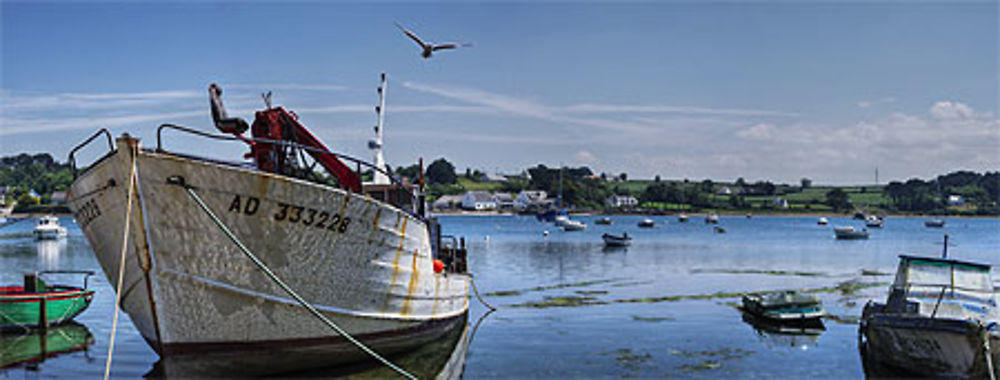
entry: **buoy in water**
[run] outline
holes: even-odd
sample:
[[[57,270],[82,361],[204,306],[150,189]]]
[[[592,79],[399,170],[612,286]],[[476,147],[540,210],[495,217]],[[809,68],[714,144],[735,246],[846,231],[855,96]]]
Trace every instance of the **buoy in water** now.
[[[542,233],[543,236],[547,237],[549,234],[550,233],[546,230],[545,229]]]

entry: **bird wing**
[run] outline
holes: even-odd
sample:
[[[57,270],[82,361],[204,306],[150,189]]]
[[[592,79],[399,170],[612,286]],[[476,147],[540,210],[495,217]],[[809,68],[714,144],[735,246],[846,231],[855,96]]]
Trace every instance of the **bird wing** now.
[[[473,45],[471,44],[465,43],[461,44],[453,43],[445,43],[443,44],[433,45],[432,48],[433,51],[449,49],[454,49],[460,47],[470,47]]]
[[[417,43],[423,48],[427,48],[428,44],[423,41],[417,36],[412,32],[402,26],[398,23],[394,24],[400,29],[409,37]]]

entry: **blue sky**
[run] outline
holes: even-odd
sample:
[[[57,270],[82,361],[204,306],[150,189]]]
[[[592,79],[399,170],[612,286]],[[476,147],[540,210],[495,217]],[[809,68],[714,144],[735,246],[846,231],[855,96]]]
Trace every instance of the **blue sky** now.
[[[389,73],[386,156],[393,166],[444,156],[461,168],[511,172],[540,163],[590,166],[597,171],[647,177],[734,180],[737,176],[795,183],[802,177],[833,184],[872,182],[876,165],[883,180],[933,176],[960,169],[993,170],[1000,168],[1000,123],[998,119],[998,7],[996,2],[936,3],[931,2],[823,3],[810,2],[577,4],[573,3],[376,3],[185,2],[144,4],[104,3],[46,3],[2,1],[0,83],[0,156],[20,152],[50,152],[62,161],[71,147],[99,127],[140,136],[153,146],[157,124],[169,122],[211,129],[206,88],[212,81],[222,85],[230,112],[248,119],[263,105],[258,93],[273,90],[275,103],[296,111],[306,125],[335,150],[367,158],[379,72]],[[237,160],[245,148],[170,136],[165,143],[168,148]],[[395,20],[434,42],[471,42],[473,47],[437,53],[430,61],[419,58],[417,46],[395,28]]]

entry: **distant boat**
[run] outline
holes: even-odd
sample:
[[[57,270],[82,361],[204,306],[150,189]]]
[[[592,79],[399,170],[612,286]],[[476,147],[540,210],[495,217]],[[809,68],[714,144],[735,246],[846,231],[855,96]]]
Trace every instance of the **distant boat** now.
[[[941,219],[932,219],[930,220],[926,220],[924,223],[925,227],[934,228],[940,228],[944,227],[945,223],[945,220]]]
[[[826,225],[829,223],[827,218],[825,217],[820,217],[817,222],[818,225]]]
[[[561,227],[565,226],[566,223],[570,221],[568,215],[558,215],[554,218],[553,222],[556,227]]]
[[[638,223],[638,227],[643,228],[652,228],[655,226],[655,222],[651,219],[649,218],[645,218],[639,222]]]
[[[626,233],[628,232],[623,232],[620,236],[607,233],[603,234],[602,238],[606,246],[613,247],[621,247],[628,246],[632,243],[632,238]]]
[[[1000,321],[989,265],[952,259],[910,256],[902,255],[894,283],[890,286],[887,300],[884,304],[870,301],[864,306],[858,332],[859,349],[866,368],[876,366],[905,372],[910,376],[936,378],[1000,378],[1000,330],[996,327]]]
[[[851,226],[846,226],[844,227],[837,227],[834,229],[836,238],[844,240],[865,239],[869,239],[869,233],[867,229],[857,230]]]
[[[688,215],[681,213],[678,217],[678,222],[682,223],[686,223],[690,220],[689,219]]]
[[[59,219],[51,215],[47,215],[39,218],[33,233],[37,240],[56,239],[67,236],[67,229],[59,225]]]
[[[37,273],[33,272],[25,274],[23,285],[19,286],[0,286],[0,331],[25,330],[62,324],[70,321],[88,307],[94,295],[94,290],[88,289],[84,279],[84,287],[74,287],[66,285],[47,285],[40,276],[49,273],[75,273],[82,274],[88,277],[94,274],[89,271],[47,271]]]
[[[712,230],[716,233],[726,233],[726,229],[723,227],[719,226],[715,226]]]
[[[881,217],[874,215],[869,215],[866,219],[866,225],[867,227],[876,228],[882,228],[884,225],[884,219]]]
[[[708,224],[716,224],[719,222],[719,218],[718,214],[713,213],[711,214],[706,215],[705,219],[705,223]]]
[[[553,222],[559,216],[563,216],[567,215],[566,210],[550,209],[536,214],[536,219],[541,222]]]
[[[753,215],[752,217],[752,213],[747,213],[746,216],[747,219],[752,219]]]
[[[864,220],[868,217],[867,216],[864,212],[860,211],[858,211],[853,215],[853,219],[858,220]]]
[[[820,300],[814,295],[801,294],[794,291],[784,291],[780,292],[759,294],[747,294],[742,297],[742,304],[743,310],[754,316],[782,323],[798,323],[817,322],[821,323],[820,319],[826,314],[822,306]]]
[[[596,220],[594,223],[600,225],[608,225],[612,224],[613,221],[608,217],[603,217],[601,218]]]
[[[587,225],[583,222],[572,220],[568,220],[563,223],[562,227],[564,231],[580,231],[586,229]]]

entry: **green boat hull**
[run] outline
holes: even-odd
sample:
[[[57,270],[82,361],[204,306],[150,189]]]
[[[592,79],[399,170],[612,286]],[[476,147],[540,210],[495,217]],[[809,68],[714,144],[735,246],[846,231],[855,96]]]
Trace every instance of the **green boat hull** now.
[[[0,331],[21,330],[59,325],[70,321],[88,307],[93,297],[93,290],[64,286],[51,286],[44,292],[30,293],[24,292],[22,287],[0,287]]]
[[[94,338],[85,326],[71,322],[64,325],[42,330],[31,330],[26,333],[12,333],[8,332],[0,334],[0,368],[15,367],[27,363],[36,363],[60,354],[83,350],[94,343]]]

